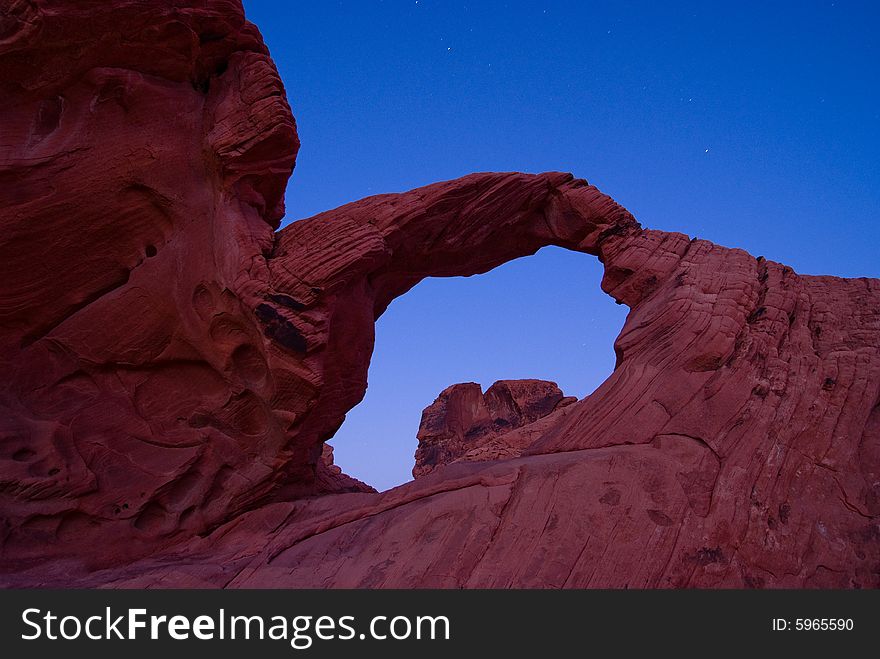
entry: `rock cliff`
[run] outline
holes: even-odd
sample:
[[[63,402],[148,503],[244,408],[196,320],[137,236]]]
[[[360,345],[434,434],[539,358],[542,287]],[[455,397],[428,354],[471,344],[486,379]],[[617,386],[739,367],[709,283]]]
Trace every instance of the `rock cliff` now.
[[[402,193],[376,196],[277,229],[299,141],[284,89],[257,31],[235,0],[65,3],[11,0],[0,23],[0,112],[4,118],[0,171],[0,584],[13,585],[276,587],[880,587],[880,280],[799,275],[782,264],[680,234],[643,229],[625,209],[587,183],[568,174],[483,173]],[[446,451],[413,482],[381,494],[335,471],[322,448],[364,393],[377,316],[424,277],[474,275],[548,245],[567,247],[604,263],[602,289],[631,310],[616,344],[615,372],[589,398],[562,406],[561,394],[536,384],[532,408],[513,410],[508,402],[521,396],[509,382],[482,394],[468,385],[447,390],[425,415],[421,440]],[[469,456],[464,439],[473,428],[488,450]],[[454,406],[472,399],[474,414]],[[520,427],[502,435],[504,421]]]
[[[417,478],[433,471],[436,467],[458,461],[485,461],[518,456],[553,421],[547,420],[538,425],[534,423],[578,400],[574,397],[565,397],[555,383],[538,380],[509,380],[495,382],[484,394],[479,384],[473,383],[456,384],[443,391],[431,406],[424,410],[417,436],[419,443],[415,456],[413,475]]]

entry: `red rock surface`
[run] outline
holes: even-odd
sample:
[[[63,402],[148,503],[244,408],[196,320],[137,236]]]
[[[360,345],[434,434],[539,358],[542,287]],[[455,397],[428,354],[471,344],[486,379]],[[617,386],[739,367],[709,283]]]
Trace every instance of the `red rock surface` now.
[[[319,493],[364,492],[377,492],[374,488],[359,480],[345,474],[339,466],[335,464],[333,447],[325,442],[322,447],[321,458],[316,465],[315,484],[315,490]]]
[[[484,394],[478,383],[455,384],[443,391],[431,406],[423,411],[418,435],[419,445],[415,454],[414,478],[424,476],[439,466],[459,461],[484,461],[519,456],[533,440],[530,425],[576,401],[576,397],[565,397],[555,383],[538,380],[505,380],[494,383]],[[546,420],[539,428],[548,426]]]
[[[283,88],[257,32],[234,1],[143,3],[115,0],[109,3],[12,2],[0,25],[0,106],[5,128],[0,153],[0,439],[0,584],[11,585],[282,587],[880,587],[880,280],[797,275],[787,266],[675,233],[646,230],[610,198],[570,174],[477,174],[404,193],[364,199],[275,231],[299,141]],[[447,463],[413,482],[384,493],[369,493],[328,466],[321,449],[365,392],[375,318],[423,277],[478,274],[549,244],[597,256],[605,266],[602,288],[631,311],[616,343],[616,370],[593,395],[518,428],[515,458]]]

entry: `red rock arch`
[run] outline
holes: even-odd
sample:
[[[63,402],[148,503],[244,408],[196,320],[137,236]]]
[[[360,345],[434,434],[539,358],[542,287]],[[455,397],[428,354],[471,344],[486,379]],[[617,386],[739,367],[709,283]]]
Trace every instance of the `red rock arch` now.
[[[0,333],[0,468],[4,583],[190,583],[239,586],[877,586],[880,447],[880,284],[875,280],[801,276],[779,264],[679,234],[644,230],[613,200],[570,174],[477,174],[405,193],[372,197],[275,231],[299,141],[280,81],[255,28],[232,1],[163,8],[122,1],[113,6],[55,10],[17,3],[0,41],[0,106],[8,136],[1,148]],[[508,462],[449,465],[412,484],[378,496],[346,478],[321,478],[320,446],[363,394],[375,316],[424,276],[475,274],[546,245],[557,245],[599,256],[606,268],[602,288],[632,310],[617,341],[618,367],[604,384]],[[34,562],[73,557],[79,567],[53,577]],[[356,490],[346,496],[291,500],[323,490]]]

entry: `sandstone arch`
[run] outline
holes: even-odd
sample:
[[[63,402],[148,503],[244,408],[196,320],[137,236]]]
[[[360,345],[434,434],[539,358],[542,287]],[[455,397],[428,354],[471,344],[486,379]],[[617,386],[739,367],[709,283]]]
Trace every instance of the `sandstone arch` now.
[[[10,120],[0,157],[3,238],[0,242],[0,447],[2,579],[5,584],[278,586],[876,586],[880,541],[880,285],[877,280],[802,276],[777,263],[678,234],[646,230],[610,198],[570,174],[477,174],[401,194],[372,197],[275,231],[299,142],[282,85],[255,28],[245,21],[239,3],[222,1],[155,8],[128,1],[55,11],[33,3],[15,2],[0,36],[0,111]],[[547,428],[516,459],[449,465],[414,483],[380,495],[322,468],[321,445],[362,395],[376,315],[425,275],[474,274],[552,243],[598,256],[606,266],[602,288],[632,310],[615,344],[619,365],[601,388]]]

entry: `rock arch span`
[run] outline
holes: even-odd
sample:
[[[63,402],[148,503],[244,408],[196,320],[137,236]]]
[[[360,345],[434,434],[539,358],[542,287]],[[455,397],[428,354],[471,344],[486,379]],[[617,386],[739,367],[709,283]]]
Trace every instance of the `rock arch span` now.
[[[876,586],[880,541],[880,284],[877,280],[800,276],[783,265],[679,234],[645,230],[616,202],[571,174],[478,174],[400,194],[371,197],[276,231],[299,140],[280,80],[255,27],[245,21],[239,2],[175,3],[162,7],[121,0],[112,5],[50,10],[37,3],[14,3],[0,35],[1,106],[9,135],[0,149],[3,239],[0,243],[0,486],[2,581],[5,585],[416,586],[467,587]],[[606,266],[602,288],[632,310],[616,343],[618,366],[601,388],[542,429],[515,459],[445,465],[412,484],[379,495],[323,466],[320,447],[363,393],[375,317],[424,276],[478,273],[551,243],[598,256]]]

